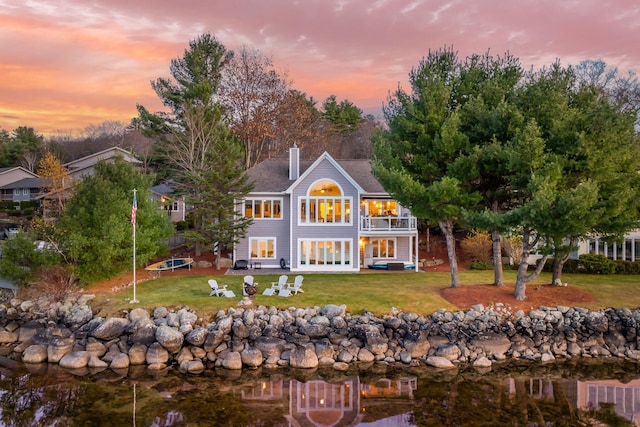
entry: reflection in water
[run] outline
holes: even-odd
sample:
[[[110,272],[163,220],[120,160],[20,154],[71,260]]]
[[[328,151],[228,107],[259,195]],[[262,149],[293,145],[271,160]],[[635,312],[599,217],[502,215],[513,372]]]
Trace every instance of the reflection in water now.
[[[0,369],[0,424],[8,426],[44,425],[92,425],[175,426],[185,425],[254,426],[351,426],[402,427],[432,425],[497,425],[566,426],[603,424],[640,425],[640,376],[637,365],[618,362],[614,363],[527,366],[512,364],[482,374],[472,369],[453,372],[424,368],[407,370],[374,365],[373,369],[340,374],[333,371],[218,371],[195,377],[181,377],[170,371],[151,373],[142,368],[119,372],[108,370],[96,371],[80,376],[51,364],[12,369]]]

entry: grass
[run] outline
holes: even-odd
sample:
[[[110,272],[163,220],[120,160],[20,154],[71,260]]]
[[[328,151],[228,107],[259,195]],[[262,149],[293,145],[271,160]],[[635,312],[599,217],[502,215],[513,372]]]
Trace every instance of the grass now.
[[[255,275],[259,293],[255,297],[256,305],[274,306],[279,308],[323,306],[327,304],[345,304],[350,313],[359,313],[366,310],[376,314],[388,313],[394,307],[403,311],[430,314],[442,308],[453,310],[460,309],[439,296],[439,289],[450,286],[450,274],[433,272],[426,273],[388,272],[382,273],[339,274],[305,274],[303,288],[305,292],[288,298],[260,295],[263,290],[278,280],[278,274]],[[208,276],[163,277],[138,283],[136,287],[137,307],[152,309],[158,306],[173,307],[188,306],[204,318],[212,318],[217,311],[235,307],[242,296],[242,276],[215,276],[220,285],[225,285],[236,294],[236,298],[209,297]],[[562,279],[589,292],[596,298],[596,302],[584,305],[585,308],[595,309],[607,307],[640,307],[640,276],[612,275],[605,276],[565,274]],[[128,288],[116,294],[97,296],[93,306],[101,306],[103,316],[134,307],[129,301],[133,296],[133,288]],[[494,272],[469,270],[459,272],[461,287],[492,283]],[[529,283],[527,289],[537,283],[550,283],[551,275],[543,272],[536,281]],[[515,271],[505,271],[505,282],[515,283]],[[290,282],[296,274],[289,274]],[[91,292],[91,286],[85,290]]]

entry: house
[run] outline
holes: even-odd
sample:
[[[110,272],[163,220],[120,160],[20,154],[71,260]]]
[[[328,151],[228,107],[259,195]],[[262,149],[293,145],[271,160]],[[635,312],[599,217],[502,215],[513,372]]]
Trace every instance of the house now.
[[[326,152],[314,161],[300,161],[299,149],[295,146],[289,150],[289,159],[269,159],[246,171],[255,188],[241,202],[241,215],[253,218],[253,223],[248,229],[246,238],[240,239],[233,249],[234,260],[247,260],[249,264],[263,268],[277,268],[287,264],[292,272],[356,272],[376,261],[414,261],[417,270],[418,233],[416,218],[389,195],[372,174],[370,160],[335,160]]]
[[[31,172],[21,167],[7,167],[5,168],[0,168],[0,201],[11,201],[17,203],[24,201],[31,201],[35,199],[40,190],[42,183],[37,174]]]
[[[135,164],[143,164],[133,154],[119,147],[111,147],[106,149],[69,162],[64,165],[74,182],[82,179],[85,175],[93,175],[95,166],[100,160],[111,161],[116,157],[120,157],[126,161]]]
[[[171,218],[172,223],[177,223],[186,219],[186,205],[184,196],[173,196],[174,190],[168,184],[163,183],[158,185],[151,187],[152,198],[160,203],[161,208],[165,211],[166,215]]]

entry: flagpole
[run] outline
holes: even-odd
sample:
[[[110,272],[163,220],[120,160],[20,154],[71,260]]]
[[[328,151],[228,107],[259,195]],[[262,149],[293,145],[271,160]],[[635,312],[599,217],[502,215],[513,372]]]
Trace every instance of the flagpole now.
[[[136,298],[136,239],[137,207],[137,201],[136,194],[137,190],[135,188],[133,191],[134,195],[133,199],[132,216],[131,220],[133,227],[133,298],[129,303],[136,303],[140,302]]]

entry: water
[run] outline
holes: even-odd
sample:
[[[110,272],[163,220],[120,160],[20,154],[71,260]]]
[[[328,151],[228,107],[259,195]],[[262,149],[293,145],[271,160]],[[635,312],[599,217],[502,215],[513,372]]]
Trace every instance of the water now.
[[[143,367],[135,367],[123,372],[85,370],[73,373],[56,365],[19,366],[0,369],[0,424],[4,426],[360,426],[392,427],[425,426],[529,426],[640,425],[640,369],[636,364],[614,360],[588,363],[567,363],[546,365],[510,363],[483,372],[472,368],[451,371],[440,371],[430,368],[400,368],[382,365],[372,365],[344,373],[328,370],[260,370],[233,372],[222,370],[210,371],[200,376],[183,376],[172,370],[152,374]]]

